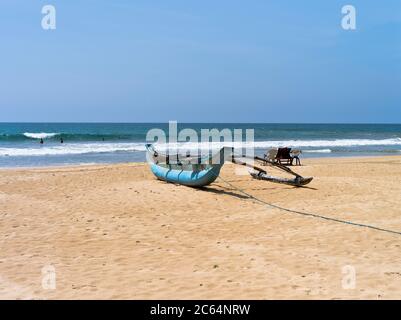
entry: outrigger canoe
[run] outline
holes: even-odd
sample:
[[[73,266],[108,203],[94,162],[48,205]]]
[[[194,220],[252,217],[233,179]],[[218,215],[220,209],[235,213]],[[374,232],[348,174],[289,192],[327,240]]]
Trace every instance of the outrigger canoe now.
[[[147,156],[151,171],[158,179],[173,183],[194,187],[202,187],[210,184],[216,180],[224,163],[225,155],[231,153],[231,148],[223,148],[216,154],[207,158],[207,159],[200,157],[181,157],[177,154],[173,156],[156,151],[151,143],[146,145],[147,152]]]
[[[302,186],[307,184],[312,181],[312,177],[305,178],[294,172],[286,166],[257,157],[252,157],[252,160],[265,165],[269,165],[285,172],[295,177],[293,178],[284,178],[271,176],[263,169],[247,162],[246,159],[251,159],[248,157],[235,155],[233,148],[225,147],[221,148],[216,154],[205,157],[187,157],[177,154],[172,155],[163,153],[156,151],[152,144],[146,144],[147,154],[147,160],[150,166],[152,172],[159,180],[194,187],[202,187],[210,184],[216,180],[225,161],[229,161],[236,164],[246,166],[254,170],[250,173],[253,178],[278,183],[282,183],[294,186]]]

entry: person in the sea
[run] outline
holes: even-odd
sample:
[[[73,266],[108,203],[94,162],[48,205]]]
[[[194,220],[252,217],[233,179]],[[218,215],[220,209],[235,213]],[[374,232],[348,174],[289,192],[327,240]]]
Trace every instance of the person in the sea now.
[[[43,144],[44,142],[42,137],[40,140],[40,144]]]
[[[64,141],[62,137],[60,139],[60,143],[63,143]]]

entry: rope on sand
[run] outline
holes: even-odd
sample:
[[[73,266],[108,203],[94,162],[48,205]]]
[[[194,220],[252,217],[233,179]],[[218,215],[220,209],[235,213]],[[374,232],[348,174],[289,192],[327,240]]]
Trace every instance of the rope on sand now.
[[[345,220],[338,219],[318,214],[299,211],[286,208],[273,204],[269,203],[266,201],[258,198],[237,187],[231,183],[224,179],[219,176],[218,178],[233,188],[238,191],[257,202],[261,203],[270,207],[294,214],[316,218],[335,222],[354,226],[367,228],[372,229],[378,231],[394,234],[401,236],[401,232],[383,228],[378,227],[371,225],[359,223],[354,222]]]

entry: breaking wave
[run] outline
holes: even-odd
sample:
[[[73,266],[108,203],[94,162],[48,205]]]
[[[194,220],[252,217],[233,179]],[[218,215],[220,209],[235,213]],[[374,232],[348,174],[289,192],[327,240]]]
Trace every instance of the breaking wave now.
[[[36,139],[45,139],[54,137],[58,135],[60,133],[45,133],[47,132],[35,133],[26,132],[22,134],[27,138]]]
[[[12,147],[0,147],[0,156],[40,156],[63,155],[74,155],[94,153],[134,152],[142,152],[146,151],[145,142],[115,142],[71,143],[67,141],[63,144],[52,142],[45,142],[45,144],[40,146],[37,142],[33,145],[16,145]],[[286,146],[294,148],[302,148],[303,152],[312,153],[329,153],[334,151],[329,148],[342,147],[375,146],[396,146],[401,145],[401,138],[391,138],[387,139],[374,140],[366,139],[348,139],[326,140],[307,140],[255,141],[253,145],[255,149],[264,149],[281,147]],[[215,149],[225,146],[241,148],[252,147],[252,143],[226,143],[222,142],[212,143],[188,143],[178,143],[176,147],[178,150]],[[57,135],[57,133],[25,133],[24,135],[32,139],[41,139],[51,138]],[[165,144],[156,144],[156,148],[163,150],[173,145]]]
[[[347,147],[370,146],[394,146],[401,145],[401,138],[378,139],[377,140],[371,139],[347,139],[325,140],[286,140],[264,141],[256,141],[252,143],[231,142],[215,142],[189,143],[191,142],[183,143],[177,143],[177,149],[216,149],[224,146],[235,147],[253,147],[257,149],[263,149],[284,147],[301,148],[323,148],[319,150],[307,150],[310,152],[318,152],[327,153],[333,151],[328,147]],[[159,148],[167,149],[168,144],[158,145]]]
[[[78,143],[74,144],[69,144],[53,146],[46,146],[31,148],[0,148],[0,156],[38,156],[61,155],[74,155],[94,153],[103,153],[122,152],[145,151],[145,146],[141,143],[101,143],[81,144]]]
[[[0,133],[0,141],[9,142],[17,142],[28,141],[33,139],[37,139],[58,140],[61,136],[65,141],[74,142],[85,142],[108,141],[120,141],[122,140],[141,141],[145,139],[145,135],[141,134],[126,134],[106,133],[102,134],[96,133],[78,133],[46,132],[26,132],[22,133],[14,133],[12,134]]]
[[[303,152],[310,153],[330,153],[333,151],[330,149],[318,149],[316,150],[303,150]]]
[[[267,141],[255,142],[255,147],[259,148],[288,146],[291,147],[342,147],[365,146],[380,146],[401,145],[401,138],[397,137],[396,138],[380,139],[346,139],[324,140],[294,140],[272,141]]]

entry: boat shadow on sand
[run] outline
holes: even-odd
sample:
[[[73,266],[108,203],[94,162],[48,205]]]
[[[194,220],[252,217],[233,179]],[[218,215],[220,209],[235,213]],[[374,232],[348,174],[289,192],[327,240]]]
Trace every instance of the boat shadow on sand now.
[[[223,194],[239,198],[240,199],[247,199],[251,198],[251,197],[241,193],[241,191],[231,187],[231,191],[227,190],[227,187],[217,184],[215,184],[216,187],[211,186],[211,185],[203,187],[197,188],[197,190],[207,192],[218,194]],[[313,190],[319,190],[317,189],[312,187],[306,186],[287,186],[286,185],[285,190],[290,190],[296,188],[301,188]],[[245,190],[243,190],[247,192],[248,190],[257,191],[269,190],[270,191],[275,188],[273,187],[269,188],[263,187],[265,188],[252,188]]]
[[[282,186],[281,190],[285,190],[300,189],[318,190],[318,189],[313,187],[307,186],[286,186],[284,187]],[[264,188],[257,187],[253,187],[255,188],[249,188],[246,190],[260,191],[264,191],[262,190],[269,191],[273,191],[278,189],[274,187],[262,187]]]
[[[225,190],[224,191],[224,187],[220,186],[218,187],[223,189],[218,189],[211,186],[206,186],[204,187],[197,188],[197,190],[205,192],[208,192],[218,194],[223,194],[239,198],[240,199],[248,199],[249,197],[240,193],[241,192],[234,192]]]

